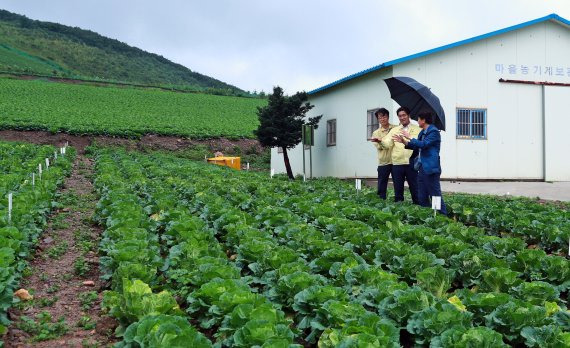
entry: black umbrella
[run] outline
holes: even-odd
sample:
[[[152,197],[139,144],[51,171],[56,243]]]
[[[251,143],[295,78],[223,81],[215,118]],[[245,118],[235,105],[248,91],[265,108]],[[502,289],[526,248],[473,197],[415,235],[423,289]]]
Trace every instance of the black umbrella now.
[[[390,90],[391,98],[396,101],[399,105],[404,106],[410,109],[410,117],[415,120],[417,120],[419,113],[429,111],[434,115],[434,125],[441,130],[445,130],[445,114],[438,97],[431,92],[429,88],[409,77],[393,77],[384,80]]]

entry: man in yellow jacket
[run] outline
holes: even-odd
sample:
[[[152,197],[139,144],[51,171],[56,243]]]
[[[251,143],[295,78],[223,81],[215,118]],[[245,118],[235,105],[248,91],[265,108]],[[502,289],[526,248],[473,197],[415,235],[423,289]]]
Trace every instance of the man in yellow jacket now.
[[[377,192],[380,198],[385,200],[386,196],[388,180],[392,170],[392,157],[391,159],[392,148],[384,148],[380,143],[384,137],[386,137],[395,126],[389,123],[389,111],[384,108],[380,108],[375,113],[379,123],[379,128],[375,131],[372,134],[371,140],[377,149],[378,155],[378,166],[377,170],[378,174],[378,186]]]
[[[379,144],[386,149],[391,149],[392,169],[392,178],[394,186],[395,198],[396,202],[404,200],[404,182],[407,181],[411,195],[414,204],[418,204],[418,192],[417,181],[418,173],[413,167],[413,162],[415,158],[413,150],[409,150],[405,148],[404,144],[398,142],[394,142],[394,137],[399,136],[402,131],[406,131],[411,138],[417,138],[421,129],[420,127],[410,123],[409,109],[406,107],[401,107],[396,111],[401,125],[393,128],[387,136],[383,137]]]

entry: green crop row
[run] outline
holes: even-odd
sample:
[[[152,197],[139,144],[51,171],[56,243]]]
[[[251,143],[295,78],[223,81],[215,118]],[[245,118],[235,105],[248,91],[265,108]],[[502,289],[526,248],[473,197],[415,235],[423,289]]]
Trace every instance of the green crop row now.
[[[9,321],[6,312],[17,298],[13,296],[22,276],[22,271],[27,267],[27,260],[32,253],[40,235],[47,223],[47,215],[55,204],[54,199],[58,188],[63,182],[64,176],[69,173],[74,155],[73,149],[67,148],[66,155],[54,157],[56,149],[51,146],[40,146],[25,144],[0,142],[0,334],[5,334]],[[8,199],[9,194],[12,194],[12,209],[10,215]],[[46,170],[45,159],[50,159],[50,166]],[[38,165],[42,166],[43,170],[40,176]]]
[[[80,135],[107,135],[123,137],[139,137],[145,134],[171,135],[195,138],[227,137],[232,138],[252,138],[258,123],[256,113],[257,107],[265,104],[264,100],[259,99],[221,96],[193,93],[181,93],[158,90],[110,87],[99,87],[39,81],[30,81],[7,79],[0,79],[0,93],[3,97],[0,103],[0,129],[35,130],[44,130],[52,132],[63,132]]]
[[[459,221],[471,225],[475,225],[486,229],[495,235],[510,235],[522,237],[529,245],[535,245],[553,252],[561,252],[565,254],[568,252],[568,244],[570,240],[570,210],[562,208],[553,204],[540,204],[527,199],[519,198],[499,198],[487,196],[481,196],[458,194],[452,194],[449,199],[450,214]]]

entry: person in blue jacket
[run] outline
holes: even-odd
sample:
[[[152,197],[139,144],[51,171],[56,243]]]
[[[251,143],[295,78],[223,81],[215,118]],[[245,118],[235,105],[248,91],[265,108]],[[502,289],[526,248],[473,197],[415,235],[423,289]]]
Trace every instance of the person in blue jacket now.
[[[404,132],[394,137],[394,141],[403,143],[407,149],[411,149],[418,153],[416,160],[415,158],[414,168],[419,171],[418,176],[418,201],[421,206],[431,207],[430,198],[434,196],[442,196],[440,183],[441,168],[439,152],[440,153],[441,138],[439,129],[433,123],[433,114],[429,112],[425,112],[418,115],[418,125],[422,128],[416,140]],[[446,207],[442,197],[440,213],[447,215]]]

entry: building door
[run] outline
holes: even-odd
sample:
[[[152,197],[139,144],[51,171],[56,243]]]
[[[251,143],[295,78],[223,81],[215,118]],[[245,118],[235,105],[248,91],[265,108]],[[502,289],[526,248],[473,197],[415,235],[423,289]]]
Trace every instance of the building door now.
[[[570,87],[562,86],[550,86],[544,85],[544,133],[545,137],[544,142],[544,181],[570,181],[570,162],[567,154],[570,147],[570,141],[569,112],[568,107],[570,99]]]

